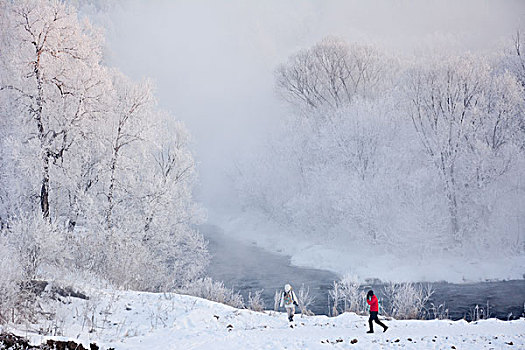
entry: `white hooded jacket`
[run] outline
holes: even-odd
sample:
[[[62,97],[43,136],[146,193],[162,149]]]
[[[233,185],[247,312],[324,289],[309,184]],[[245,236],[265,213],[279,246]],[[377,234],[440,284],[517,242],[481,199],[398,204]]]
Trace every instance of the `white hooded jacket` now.
[[[294,302],[298,304],[298,300],[293,290],[290,290],[290,292],[283,292],[281,295],[280,303],[280,307],[282,307],[289,308],[294,307]]]

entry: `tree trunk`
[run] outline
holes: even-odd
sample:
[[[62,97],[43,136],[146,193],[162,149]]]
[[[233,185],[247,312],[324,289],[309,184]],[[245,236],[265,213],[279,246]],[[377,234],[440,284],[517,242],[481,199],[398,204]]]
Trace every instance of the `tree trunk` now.
[[[108,191],[108,208],[106,218],[107,227],[110,228],[112,227],[112,214],[114,206],[114,200],[113,202],[114,192],[115,175],[117,159],[117,154],[115,150],[114,156],[111,163],[111,170],[110,183]]]
[[[456,183],[454,175],[454,169],[452,165],[448,170],[448,174],[443,174],[448,178],[446,181],[446,192],[448,203],[449,213],[451,225],[452,233],[455,241],[460,244],[462,243],[462,238],[460,233],[460,229],[458,219],[458,209],[456,189]]]
[[[451,223],[452,231],[454,239],[459,243],[461,242],[460,232],[458,220],[458,214],[457,201],[455,193],[451,192],[447,193],[447,195],[450,219]]]
[[[37,49],[36,55],[37,57],[34,68],[34,71],[36,79],[38,94],[36,100],[37,107],[34,112],[35,119],[37,123],[38,134],[41,146],[42,160],[42,174],[40,200],[42,215],[45,219],[49,218],[49,185],[50,181],[49,176],[49,154],[46,148],[46,138],[43,119],[43,103],[44,99],[43,80],[39,65],[40,61],[41,51]]]
[[[42,184],[41,188],[40,201],[41,206],[42,214],[45,219],[49,218],[49,156],[44,153],[43,158]]]

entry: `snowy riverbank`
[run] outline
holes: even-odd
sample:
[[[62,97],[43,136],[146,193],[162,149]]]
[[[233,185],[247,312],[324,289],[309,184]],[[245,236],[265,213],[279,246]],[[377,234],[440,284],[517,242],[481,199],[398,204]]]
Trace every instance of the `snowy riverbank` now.
[[[386,333],[367,334],[367,317],[349,313],[332,318],[321,316],[302,317],[297,314],[292,329],[284,313],[269,311],[263,313],[237,309],[202,299],[183,295],[104,291],[92,293],[89,300],[66,298],[61,301],[48,301],[42,305],[45,309],[56,315],[56,320],[7,330],[29,338],[33,344],[39,344],[49,339],[74,340],[89,348],[90,343],[95,342],[103,349],[181,349],[322,349],[332,348],[345,349],[377,349],[403,346],[408,349],[437,348],[480,349],[501,348],[510,344],[515,348],[525,347],[525,318],[509,322],[492,319],[469,323],[461,321],[434,320],[430,321],[402,320],[385,320],[390,328]],[[37,333],[42,329],[55,332],[61,336],[42,336]]]
[[[327,239],[322,243],[312,243],[259,215],[242,213],[238,215],[217,215],[211,211],[209,221],[223,228],[225,234],[236,239],[259,246],[270,251],[291,256],[291,263],[296,266],[327,270],[342,276],[348,274],[355,276],[363,282],[435,282],[468,283],[507,280],[519,280],[525,278],[525,256],[506,256],[478,257],[474,253],[464,256],[456,256],[414,251],[410,254],[401,254],[387,248],[367,247],[351,242],[335,242]]]

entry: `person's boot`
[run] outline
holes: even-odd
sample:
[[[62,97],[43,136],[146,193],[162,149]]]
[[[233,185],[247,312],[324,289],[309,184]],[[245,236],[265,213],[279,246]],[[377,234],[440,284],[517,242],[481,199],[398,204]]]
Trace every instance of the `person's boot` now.
[[[374,333],[374,331],[373,330],[369,330],[369,331],[366,332],[368,333]]]
[[[288,320],[289,318],[289,322],[293,322],[293,314],[292,316],[289,316]]]
[[[384,331],[382,332],[386,332],[388,328],[388,326],[384,326]]]

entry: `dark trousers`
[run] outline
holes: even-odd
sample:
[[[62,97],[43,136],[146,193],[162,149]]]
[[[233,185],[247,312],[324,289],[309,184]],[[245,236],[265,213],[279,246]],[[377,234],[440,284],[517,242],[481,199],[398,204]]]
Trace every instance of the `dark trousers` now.
[[[386,328],[386,327],[378,318],[378,312],[376,311],[372,311],[371,310],[369,319],[368,321],[370,329],[370,331],[373,331],[373,321],[377,322],[376,323],[384,328]]]

